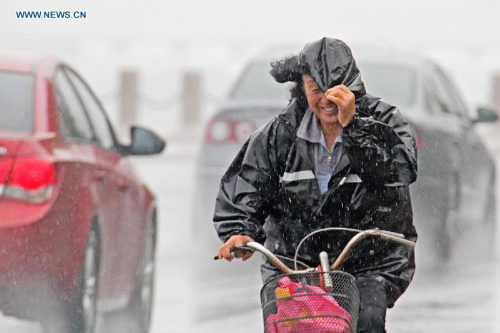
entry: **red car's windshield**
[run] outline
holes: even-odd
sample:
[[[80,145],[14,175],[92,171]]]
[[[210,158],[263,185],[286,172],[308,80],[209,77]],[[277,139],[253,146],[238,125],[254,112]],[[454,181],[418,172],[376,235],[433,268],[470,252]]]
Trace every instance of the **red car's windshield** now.
[[[0,72],[0,114],[1,120],[0,125],[0,129],[6,130],[25,131],[31,132],[33,127],[33,106],[34,84],[34,79],[33,75],[7,72]]]

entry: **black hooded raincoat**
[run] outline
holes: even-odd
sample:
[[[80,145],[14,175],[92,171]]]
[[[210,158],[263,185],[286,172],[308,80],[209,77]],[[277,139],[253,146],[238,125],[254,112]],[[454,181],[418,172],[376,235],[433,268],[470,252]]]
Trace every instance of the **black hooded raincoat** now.
[[[306,46],[300,55],[275,66],[273,75],[280,82],[298,80],[302,72],[309,74],[323,91],[340,84],[346,85],[356,96],[356,114],[349,124],[343,128],[342,134],[345,150],[329,182],[327,192],[321,195],[318,183],[314,176],[314,166],[311,143],[295,136],[307,107],[296,98],[274,119],[254,133],[243,146],[222,179],[216,203],[214,223],[219,236],[223,242],[238,234],[249,235],[275,253],[293,257],[298,244],[305,235],[320,228],[331,227],[347,227],[359,229],[379,228],[404,234],[407,239],[416,241],[417,235],[413,225],[409,186],[416,178],[417,170],[416,147],[410,127],[397,108],[376,97],[366,94],[359,71],[348,47],[339,40],[326,38]],[[414,250],[406,246],[378,240],[365,239],[353,252],[341,268],[355,276],[375,280],[385,289],[389,308],[408,286],[414,273]],[[318,265],[318,252],[327,251],[330,257],[335,259],[353,234],[333,232],[317,234],[308,239],[301,248],[298,259],[312,265]]]

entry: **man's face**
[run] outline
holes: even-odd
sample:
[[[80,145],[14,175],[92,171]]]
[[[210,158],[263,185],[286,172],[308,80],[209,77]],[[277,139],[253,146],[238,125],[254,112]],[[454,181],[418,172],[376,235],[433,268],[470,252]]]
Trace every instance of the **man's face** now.
[[[317,84],[311,77],[307,75],[303,75],[303,81],[304,89],[310,109],[319,119],[322,126],[329,126],[338,124],[338,108],[336,104],[327,99],[324,92],[320,90]]]

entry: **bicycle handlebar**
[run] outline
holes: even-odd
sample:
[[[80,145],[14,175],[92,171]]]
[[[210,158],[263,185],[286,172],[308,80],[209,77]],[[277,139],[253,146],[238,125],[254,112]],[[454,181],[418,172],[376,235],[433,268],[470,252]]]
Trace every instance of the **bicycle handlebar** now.
[[[246,250],[253,251],[251,252],[257,251],[265,255],[272,264],[281,271],[286,274],[290,274],[295,272],[294,271],[284,264],[279,258],[266,248],[262,245],[256,242],[248,242],[242,247],[239,248],[243,250],[248,249]]]
[[[413,247],[417,246],[415,242],[407,240],[403,234],[377,229],[360,230],[347,228],[325,228],[312,233],[303,238],[298,247],[294,260],[296,263],[298,250],[304,241],[312,235],[322,231],[347,231],[356,233],[344,248],[341,253],[335,261],[330,267],[331,270],[337,270],[344,262],[355,246],[364,239],[370,237],[380,238],[389,241],[390,241]],[[240,247],[235,247],[230,250],[240,250],[253,252],[257,251],[265,255],[272,264],[285,274],[309,272],[317,270],[318,269],[314,268],[303,270],[297,270],[297,267],[295,263],[295,271],[291,269],[287,266],[274,254],[262,245],[256,242],[249,242]],[[213,259],[218,259],[217,257]]]
[[[351,252],[355,245],[356,245],[362,240],[369,237],[375,237],[413,247],[415,247],[417,243],[407,240],[403,234],[396,233],[388,231],[376,229],[369,229],[358,233],[352,238],[344,248],[341,253],[335,261],[330,267],[331,270],[336,270],[343,264],[347,257]]]

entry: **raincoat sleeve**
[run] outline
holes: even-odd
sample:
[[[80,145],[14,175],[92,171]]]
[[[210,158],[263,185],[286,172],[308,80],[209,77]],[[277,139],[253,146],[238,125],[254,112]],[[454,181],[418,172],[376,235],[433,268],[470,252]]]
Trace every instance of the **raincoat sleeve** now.
[[[408,185],[416,180],[417,172],[417,152],[414,137],[409,125],[397,108],[378,98],[366,94],[362,99],[360,106],[350,123],[343,129],[342,138],[344,142],[346,151],[355,172],[357,172],[361,179],[370,183],[388,186],[403,186]]]
[[[253,134],[243,146],[221,180],[217,197],[213,221],[220,239],[224,242],[234,235],[248,235],[258,242],[263,243],[265,239],[263,224],[271,209],[273,200],[276,196],[279,183],[279,175],[276,169],[276,145],[274,145],[276,129],[272,122]]]

